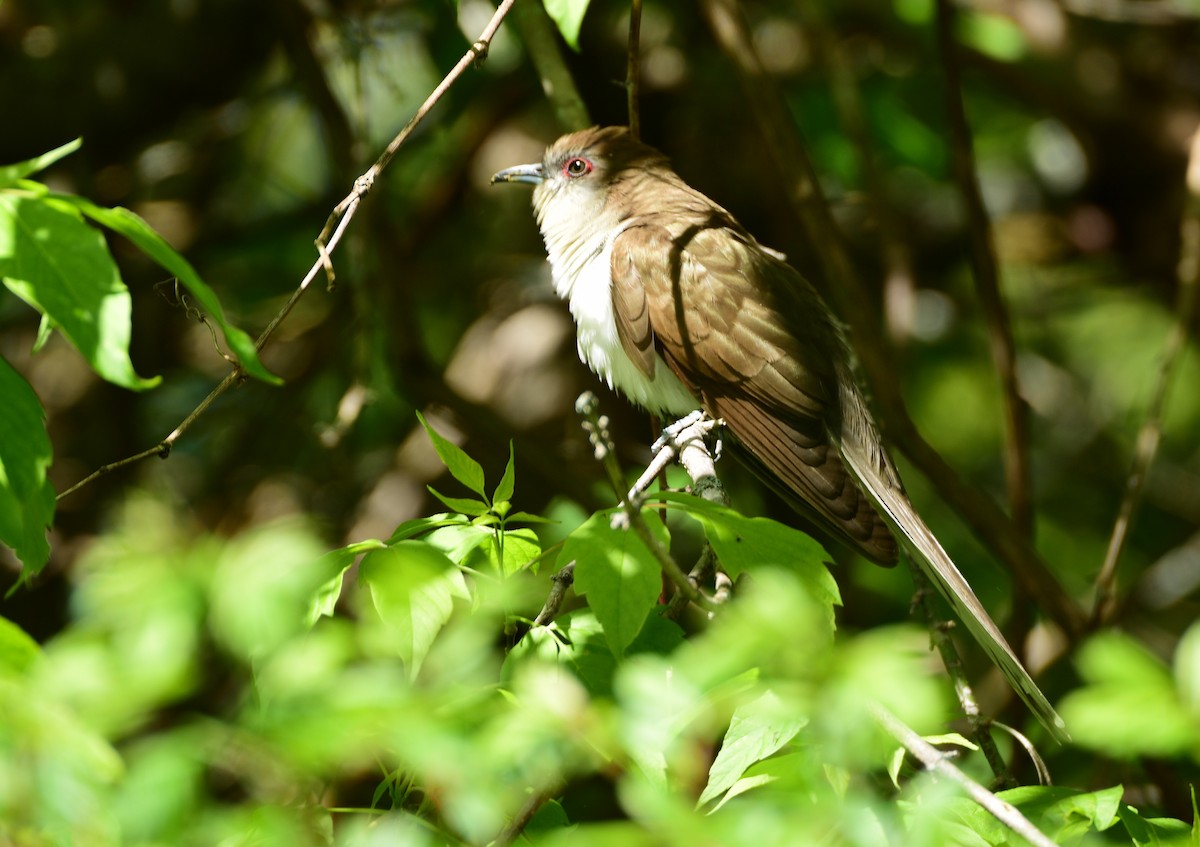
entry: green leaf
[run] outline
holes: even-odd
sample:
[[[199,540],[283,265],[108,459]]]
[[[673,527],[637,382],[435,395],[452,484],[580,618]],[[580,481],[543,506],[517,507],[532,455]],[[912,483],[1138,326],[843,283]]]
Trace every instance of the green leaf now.
[[[746,571],[773,565],[786,568],[797,574],[812,597],[824,610],[831,624],[834,616],[833,606],[842,604],[836,582],[825,564],[830,558],[821,545],[803,532],[766,518],[748,518],[733,510],[692,495],[679,492],[663,491],[652,495],[679,508],[702,525],[708,540],[726,572],[733,578]]]
[[[389,547],[369,553],[359,566],[359,580],[368,586],[376,610],[395,637],[396,649],[408,668],[410,678],[415,678],[438,633],[450,618],[454,598],[469,598],[469,592],[461,572],[445,554],[430,544],[419,541],[403,541]]]
[[[36,574],[47,563],[49,552],[46,530],[52,524],[55,511],[55,493],[45,474],[52,460],[52,447],[45,428],[44,413],[33,388],[0,356],[0,448],[0,541],[12,548],[24,565],[28,575]]]
[[[488,503],[472,498],[456,498],[443,495],[431,486],[427,486],[427,490],[447,507],[457,512],[473,517],[479,517],[487,514],[491,511]]]
[[[0,193],[0,276],[11,291],[49,318],[103,379],[137,391],[158,385],[159,379],[141,379],[135,372],[129,357],[131,299],[100,232],[85,224],[77,211],[69,205],[51,198]]]
[[[541,546],[536,534],[530,528],[507,530],[503,534],[503,553],[497,550],[496,539],[494,535],[487,547],[494,563],[502,575],[510,576],[530,565],[542,552]]]
[[[431,516],[409,520],[398,525],[388,540],[388,544],[415,537],[444,526],[467,525],[470,521],[465,515],[440,513]]]
[[[0,676],[19,675],[25,674],[41,655],[41,649],[34,639],[16,624],[0,616]]]
[[[1200,719],[1200,623],[1193,623],[1184,634],[1176,648],[1173,665],[1177,689],[1183,706],[1194,719]]]
[[[577,52],[580,48],[578,40],[583,20],[589,4],[589,0],[544,0],[545,9],[557,26],[564,39],[571,48]]]
[[[1070,727],[1076,744],[1119,757],[1147,755],[1170,757],[1194,750],[1200,741],[1200,730],[1180,702],[1175,684],[1166,666],[1131,638],[1117,632],[1106,632],[1092,638],[1078,651],[1076,663],[1086,685],[1068,694],[1060,704],[1060,712]]]
[[[372,550],[383,549],[386,545],[382,541],[371,539],[331,551],[320,558],[317,569],[331,573],[328,580],[316,590],[313,596],[309,611],[308,620],[311,626],[323,616],[332,616],[342,591],[344,576],[359,555]]]
[[[227,345],[248,374],[270,384],[282,384],[282,380],[267,370],[260,360],[254,342],[247,333],[227,322],[220,300],[184,257],[180,254],[142,218],[131,211],[121,207],[107,208],[98,206],[83,198],[71,195],[51,195],[58,199],[71,204],[98,223],[126,237],[162,267],[180,280],[207,314],[221,329]]]
[[[501,479],[494,490],[491,501],[495,504],[512,500],[515,488],[515,460],[513,444],[509,441],[510,455]]]
[[[439,434],[427,422],[421,413],[417,412],[418,419],[428,434],[437,454],[452,476],[471,491],[486,499],[484,474],[480,465],[460,448]]]
[[[19,180],[44,169],[60,159],[79,149],[82,144],[82,138],[78,138],[32,159],[17,163],[0,167],[0,188],[10,185]]]
[[[614,528],[610,525],[615,509],[597,512],[566,539],[557,559],[560,568],[575,559],[575,591],[587,596],[589,605],[602,625],[613,653],[621,657],[640,631],[661,593],[662,583],[659,564],[633,532]],[[649,520],[650,529],[664,544],[668,543],[667,530],[659,520]]]
[[[750,766],[771,756],[795,737],[808,722],[808,717],[798,714],[769,690],[754,700],[741,706],[735,711],[719,752],[709,771],[709,780],[696,805],[701,806],[718,797],[734,786]]]

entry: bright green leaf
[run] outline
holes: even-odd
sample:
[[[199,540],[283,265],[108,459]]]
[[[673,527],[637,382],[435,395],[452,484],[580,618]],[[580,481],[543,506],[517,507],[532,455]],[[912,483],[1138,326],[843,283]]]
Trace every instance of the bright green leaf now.
[[[1177,688],[1182,705],[1194,719],[1200,720],[1200,623],[1193,623],[1184,634],[1176,648],[1173,665]]]
[[[416,412],[418,419],[430,438],[437,454],[452,476],[471,491],[486,499],[485,482],[482,467],[459,447],[437,433],[420,412]]]
[[[17,163],[0,167],[0,188],[10,185],[16,181],[42,170],[62,158],[79,149],[82,144],[82,138],[78,138],[37,157]]]
[[[501,502],[511,501],[515,488],[515,458],[513,444],[509,441],[510,455],[501,479],[493,492],[492,501],[498,508]]]
[[[14,550],[30,576],[40,571],[50,556],[46,530],[52,524],[55,511],[55,493],[45,474],[52,460],[52,447],[45,428],[43,409],[32,387],[0,356],[0,456],[0,540]]]
[[[767,566],[781,566],[797,574],[812,596],[826,612],[829,620],[833,622],[833,606],[842,604],[836,582],[825,564],[831,559],[820,544],[803,532],[766,518],[748,518],[733,510],[694,496],[677,492],[663,491],[654,496],[666,501],[700,522],[709,541],[727,573],[736,578],[740,573]]]
[[[576,560],[575,591],[587,595],[589,605],[602,625],[613,653],[620,656],[636,637],[656,603],[663,587],[659,564],[633,532],[613,528],[610,523],[614,510],[605,510],[595,514],[566,539],[557,559],[559,567]],[[660,521],[652,520],[646,523],[662,542],[667,543],[666,529]]]
[[[1087,684],[1067,695],[1061,703],[1060,712],[1071,727],[1073,738],[1080,745],[1121,758],[1141,755],[1172,756],[1194,750],[1200,739],[1200,730],[1180,703],[1174,681],[1165,665],[1134,640],[1120,633],[1106,632],[1092,638],[1077,652],[1076,665]]]
[[[419,541],[403,541],[387,548],[369,553],[359,565],[359,580],[368,586],[376,610],[394,636],[396,649],[408,668],[410,678],[415,678],[438,633],[450,618],[454,598],[469,598],[469,592],[461,572],[445,554],[430,544]]]
[[[398,525],[388,540],[389,544],[414,537],[444,526],[467,525],[470,519],[461,514],[440,513],[431,516],[409,520]]]
[[[314,594],[310,607],[308,619],[310,624],[314,624],[323,616],[332,616],[342,591],[344,575],[358,557],[364,553],[387,546],[382,541],[371,539],[331,551],[320,558],[317,568],[330,574],[328,579]]]
[[[248,334],[228,322],[218,298],[185,258],[181,255],[156,231],[140,217],[131,211],[122,207],[108,208],[98,206],[83,198],[71,195],[52,195],[58,199],[71,204],[98,223],[129,239],[163,268],[178,278],[189,291],[206,314],[214,320],[223,333],[226,343],[248,374],[270,384],[282,384],[282,380],[267,370],[260,360],[254,342]]]
[[[469,498],[456,498],[443,495],[431,486],[427,486],[427,490],[448,508],[471,517],[478,517],[488,514],[490,510],[489,504],[480,500]]]
[[[544,5],[548,14],[554,21],[567,44],[575,51],[579,50],[579,35],[584,17],[589,4],[589,0],[544,0]]]
[[[781,701],[774,693],[768,690],[756,699],[739,707],[734,714],[720,750],[709,771],[709,780],[698,801],[698,805],[703,805],[723,794],[738,782],[748,767],[774,754],[798,734],[808,722],[808,717],[796,713],[794,709]]]
[[[35,640],[16,624],[0,616],[0,675],[23,675],[37,660],[41,654],[41,649]]]
[[[129,358],[131,299],[100,232],[85,224],[76,209],[53,198],[0,194],[0,276],[11,291],[49,318],[102,378],[135,391],[156,386],[160,380],[139,378]]]

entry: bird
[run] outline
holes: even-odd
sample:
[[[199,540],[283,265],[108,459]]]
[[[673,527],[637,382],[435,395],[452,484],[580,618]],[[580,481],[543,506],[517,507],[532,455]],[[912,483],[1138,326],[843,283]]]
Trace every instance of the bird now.
[[[909,499],[856,378],[852,353],[843,329],[813,286],[777,252],[765,247],[722,206],[684,182],[661,151],[633,137],[627,128],[608,126],[568,133],[549,145],[540,162],[505,168],[491,182],[533,184],[532,206],[548,255],[555,292],[565,301],[575,323],[579,356],[598,377],[638,406],[665,419],[681,418],[698,409],[723,422],[741,457],[797,510],[866,558],[883,565],[894,565],[903,547],[920,566],[1041,723],[1060,741],[1068,738],[1065,725]]]

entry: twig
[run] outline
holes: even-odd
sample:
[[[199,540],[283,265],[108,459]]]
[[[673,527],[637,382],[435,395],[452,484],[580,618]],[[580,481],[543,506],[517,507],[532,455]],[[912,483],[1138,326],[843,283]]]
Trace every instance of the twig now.
[[[1006,417],[1004,462],[1012,522],[1024,538],[1032,538],[1034,529],[1028,435],[1028,408],[1020,392],[1012,332],[1007,309],[999,288],[997,263],[991,227],[981,194],[975,165],[972,139],[966,118],[954,32],[955,12],[950,0],[937,0],[937,41],[945,78],[944,94],[949,118],[953,169],[966,206],[972,270],[986,325],[993,362],[1002,388]]]
[[[736,0],[703,0],[702,9],[717,40],[741,78],[752,118],[757,119],[776,173],[782,175],[792,209],[812,243],[821,246],[816,255],[822,265],[822,278],[815,281],[849,324],[857,355],[880,411],[887,435],[931,481],[943,500],[957,511],[987,546],[1005,563],[1023,588],[1072,640],[1083,632],[1083,615],[1027,540],[1014,531],[1010,520],[985,493],[967,484],[918,431],[909,414],[894,373],[893,361],[881,342],[878,323],[868,306],[872,299],[856,274],[797,134],[785,102],[763,70]]]
[[[1192,138],[1187,177],[1188,198],[1181,226],[1180,259],[1177,268],[1178,289],[1176,307],[1176,321],[1166,342],[1161,366],[1144,422],[1138,434],[1133,462],[1126,484],[1126,488],[1102,566],[1095,579],[1095,597],[1091,619],[1093,627],[1107,622],[1116,609],[1115,588],[1117,563],[1123,550],[1134,515],[1141,501],[1146,475],[1156,455],[1161,436],[1163,412],[1191,327],[1197,316],[1197,290],[1200,286],[1200,130]]]
[[[574,582],[575,561],[571,561],[557,573],[551,577],[552,587],[542,609],[533,621],[533,626],[545,626],[554,620],[557,616],[567,592]]]
[[[429,96],[402,130],[394,137],[378,160],[355,181],[353,191],[335,207],[317,239],[318,258],[288,300],[255,341],[256,349],[261,350],[319,273],[324,270],[332,283],[333,272],[330,256],[340,241],[362,199],[415,128],[457,79],[474,63],[484,58],[491,40],[516,0],[503,0],[477,40]],[[175,443],[218,398],[247,375],[239,363],[170,434],[155,446],[115,462],[104,465],[57,496],[59,500],[109,473],[153,455],[166,458]]]
[[[642,0],[631,0],[627,55],[627,72],[626,83],[629,134],[635,139],[640,139],[640,28],[642,8]]]
[[[622,476],[608,428],[608,418],[599,415],[599,401],[593,393],[589,391],[580,395],[576,402],[576,411],[584,420],[584,424],[594,448],[596,458],[603,466],[616,496],[623,498],[621,504],[623,516],[629,529],[633,531],[654,557],[667,577],[686,598],[707,611],[713,611],[716,605],[689,581],[688,577],[657,538],[653,535],[641,513],[639,498],[632,499],[624,496]]]
[[[529,796],[505,827],[487,847],[506,847],[514,842],[542,806],[547,802],[562,793],[566,786],[565,782],[559,780],[540,790],[532,790]]]
[[[1014,783],[989,731],[989,721],[982,717],[972,689],[967,679],[960,656],[948,630],[952,623],[937,618],[930,600],[933,591],[926,574],[906,555],[915,587],[913,606],[921,606],[934,645],[940,653],[944,665],[952,681],[961,707],[971,727],[971,732],[997,780],[1006,787],[1011,787]]]
[[[1014,806],[998,797],[955,767],[947,757],[881,705],[873,704],[872,712],[877,722],[910,753],[916,758],[935,776],[945,778],[960,785],[971,799],[981,806],[1005,826],[1037,847],[1056,847],[1053,841],[1040,831]]]

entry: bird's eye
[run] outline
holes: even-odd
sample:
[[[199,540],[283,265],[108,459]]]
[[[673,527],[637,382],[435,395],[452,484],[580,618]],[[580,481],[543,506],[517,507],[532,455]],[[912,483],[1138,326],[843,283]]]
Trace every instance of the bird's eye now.
[[[563,169],[564,174],[570,177],[581,177],[592,171],[593,167],[591,163],[587,159],[580,157],[573,157],[566,162]]]

